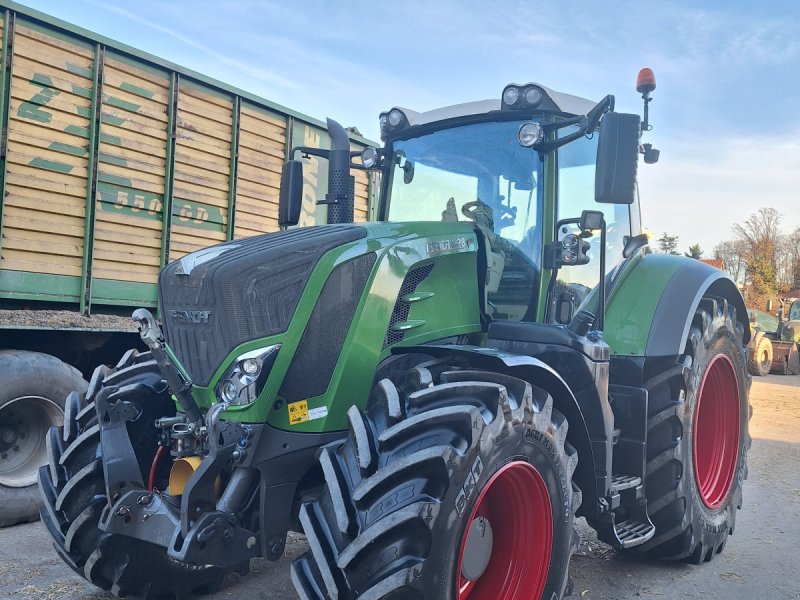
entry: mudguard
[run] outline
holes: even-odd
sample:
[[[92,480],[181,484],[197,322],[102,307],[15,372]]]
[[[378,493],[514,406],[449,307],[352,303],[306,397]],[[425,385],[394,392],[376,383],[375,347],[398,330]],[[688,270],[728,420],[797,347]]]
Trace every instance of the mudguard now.
[[[747,314],[743,299],[736,285],[724,272],[697,260],[680,256],[638,253],[622,265],[612,284],[607,305],[604,338],[616,356],[660,357],[675,356],[681,353],[685,345],[693,317],[702,297],[706,295],[723,298],[736,309],[736,317],[744,329],[744,344],[748,343],[751,335]]]

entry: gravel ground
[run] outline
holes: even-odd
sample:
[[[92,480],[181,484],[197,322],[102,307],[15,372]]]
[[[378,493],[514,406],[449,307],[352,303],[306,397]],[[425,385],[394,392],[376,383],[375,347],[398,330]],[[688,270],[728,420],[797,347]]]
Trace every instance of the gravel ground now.
[[[701,598],[711,600],[750,600],[754,598],[800,599],[800,579],[797,575],[797,540],[800,536],[800,376],[770,376],[754,379],[751,396],[754,412],[751,427],[753,446],[750,455],[750,477],[744,488],[744,508],[738,515],[736,533],[729,541],[724,552],[711,563],[699,566],[676,563],[655,563],[620,554],[597,540],[593,531],[584,522],[578,523],[583,542],[572,563],[574,598],[614,600],[648,598]],[[112,597],[98,591],[65,566],[52,549],[48,536],[40,522],[0,530],[0,599],[100,600]],[[296,599],[289,580],[289,562],[307,548],[302,536],[292,534],[285,558],[278,562],[254,561],[251,575],[235,585],[210,597],[214,600],[233,598],[288,600]]]
[[[35,327],[40,328],[81,328],[132,331],[137,329],[130,315],[123,316],[111,314],[93,314],[88,317],[74,311],[62,310],[30,310],[18,309],[10,310],[2,309],[0,313],[0,327],[23,328]]]

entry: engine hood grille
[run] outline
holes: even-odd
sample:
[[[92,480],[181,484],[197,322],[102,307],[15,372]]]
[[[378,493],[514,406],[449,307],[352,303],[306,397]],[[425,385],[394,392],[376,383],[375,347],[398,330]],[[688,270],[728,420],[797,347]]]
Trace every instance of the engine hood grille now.
[[[331,249],[364,237],[366,233],[362,226],[340,225],[294,229],[220,244],[188,255],[166,266],[159,276],[159,297],[165,339],[197,385],[207,386],[220,363],[239,345],[247,341],[281,333],[287,329],[312,270],[323,255]]]

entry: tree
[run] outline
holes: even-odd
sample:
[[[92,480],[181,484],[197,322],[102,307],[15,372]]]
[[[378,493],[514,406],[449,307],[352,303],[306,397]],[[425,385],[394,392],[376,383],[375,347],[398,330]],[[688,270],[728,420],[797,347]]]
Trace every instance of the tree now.
[[[738,240],[728,240],[719,243],[714,248],[714,258],[723,261],[724,268],[735,282],[740,285],[745,284],[746,266],[743,256],[744,252],[744,245]]]
[[[732,229],[737,240],[741,242],[747,277],[751,285],[747,299],[750,306],[761,306],[766,299],[774,297],[778,291],[778,277],[777,250],[780,245],[782,237],[780,225],[781,215],[775,208],[761,208],[742,223],[734,224]]]
[[[695,243],[689,247],[689,252],[684,254],[685,256],[696,259],[701,259],[703,254],[704,253],[699,244]]]
[[[677,251],[679,236],[671,236],[664,232],[661,238],[658,239],[659,251],[664,254],[679,255],[679,252]]]

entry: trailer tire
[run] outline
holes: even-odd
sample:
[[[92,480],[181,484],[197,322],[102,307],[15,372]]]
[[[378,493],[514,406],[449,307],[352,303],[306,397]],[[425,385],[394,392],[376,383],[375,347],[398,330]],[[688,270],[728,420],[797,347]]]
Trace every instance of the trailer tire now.
[[[748,356],[748,370],[751,375],[758,376],[766,376],[770,371],[772,364],[773,354],[772,341],[761,332],[756,334],[751,346],[752,350]]]
[[[747,453],[751,445],[748,427],[751,410],[748,399],[750,380],[746,367],[746,349],[743,344],[743,327],[736,317],[735,309],[722,298],[703,297],[694,316],[680,364],[658,374],[648,381],[649,401],[646,494],[650,516],[656,528],[655,536],[647,543],[634,549],[656,558],[684,560],[697,564],[709,561],[722,551],[729,535],[734,533],[736,512],[742,505],[742,485],[747,476]]]
[[[135,420],[128,423],[128,431],[141,468],[148,468],[157,447],[157,433],[153,423],[156,418],[174,411],[174,403],[150,353],[140,354],[134,351],[126,354],[114,370],[101,365],[95,372],[86,394],[71,394],[67,404],[64,427],[52,428],[48,435],[48,464],[39,470],[40,489],[45,502],[40,514],[54,542],[54,548],[65,563],[79,575],[104,590],[109,590],[121,597],[131,596],[145,598],[180,598],[218,590],[247,571],[246,565],[235,573],[217,568],[180,562],[169,557],[165,548],[145,541],[102,531],[98,526],[103,509],[107,506],[103,464],[94,398],[106,386],[129,387],[133,390],[125,400],[133,402],[141,412]]]
[[[38,520],[41,503],[36,478],[39,468],[47,462],[45,440],[49,427],[62,424],[65,398],[73,390],[85,391],[87,384],[78,370],[54,357],[43,353],[14,350],[1,350],[0,355],[0,451],[0,527]]]
[[[567,421],[553,406],[553,398],[544,390],[507,375],[455,368],[439,360],[413,368],[405,384],[397,377],[383,379],[374,387],[367,411],[350,408],[348,438],[323,447],[320,459],[326,483],[322,496],[301,506],[300,519],[311,549],[292,563],[292,581],[301,599],[377,600],[438,598],[443,600],[516,599],[523,588],[530,598],[558,599],[569,593],[568,564],[579,543],[573,520],[582,496],[572,480],[578,453],[566,442]]]

